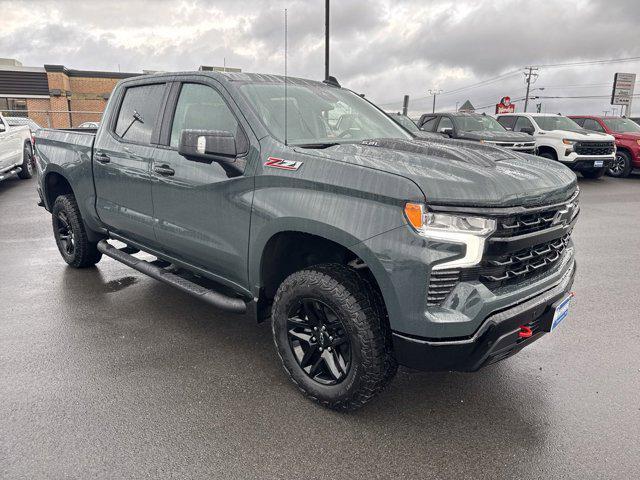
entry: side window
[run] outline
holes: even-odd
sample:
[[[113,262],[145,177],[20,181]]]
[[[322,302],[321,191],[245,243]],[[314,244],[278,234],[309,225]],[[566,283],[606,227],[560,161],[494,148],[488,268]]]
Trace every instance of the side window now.
[[[454,127],[452,122],[450,118],[446,117],[441,117],[440,121],[438,125],[438,132],[443,132],[444,129],[453,129]]]
[[[513,130],[516,122],[517,118],[516,116],[501,116],[503,117],[498,117],[498,121],[505,129],[509,130]]]
[[[114,131],[114,133],[122,139],[142,144],[150,144],[152,132],[154,128],[157,115],[163,99],[165,84],[153,84],[127,88],[122,102],[120,108]]]
[[[425,117],[425,118],[421,127],[422,130],[432,132],[437,122],[437,117]]]
[[[573,121],[582,127],[583,127],[586,119],[582,118],[572,118]]]
[[[583,126],[585,129],[598,132],[604,132],[604,130],[602,126],[595,120],[591,119],[585,119]]]
[[[237,135],[238,123],[234,116],[220,94],[214,88],[201,84],[183,84],[178,100],[172,124],[170,146],[177,147],[180,139],[181,131],[185,129],[214,130],[227,131]]]
[[[526,117],[520,116],[518,116],[515,124],[514,131],[517,132],[521,132],[523,128],[528,129],[534,129],[533,125],[530,120]]]

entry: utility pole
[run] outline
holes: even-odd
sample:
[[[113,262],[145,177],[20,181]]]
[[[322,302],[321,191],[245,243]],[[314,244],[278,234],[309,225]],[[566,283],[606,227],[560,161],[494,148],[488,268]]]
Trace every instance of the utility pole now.
[[[325,0],[325,80],[328,80],[329,74],[329,48],[330,36],[329,32],[330,24],[330,0]]]
[[[403,104],[402,114],[406,116],[408,115],[409,96],[410,95],[404,95]]]
[[[440,89],[429,89],[428,91],[429,95],[433,95],[433,104],[432,113],[435,113],[436,97],[436,95],[442,93],[442,90]]]
[[[540,69],[538,67],[528,66],[524,69],[529,71],[524,72],[525,77],[525,81],[527,85],[525,101],[524,112],[527,112],[528,103],[531,83],[532,83],[532,77],[534,78],[533,83],[535,83],[535,79],[537,79],[538,75],[536,72]]]

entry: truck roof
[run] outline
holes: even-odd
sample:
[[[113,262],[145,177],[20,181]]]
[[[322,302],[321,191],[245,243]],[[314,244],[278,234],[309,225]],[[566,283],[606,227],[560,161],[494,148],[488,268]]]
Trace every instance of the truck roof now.
[[[280,84],[285,82],[285,77],[281,75],[255,73],[235,72],[197,71],[184,71],[180,72],[166,72],[142,75],[120,81],[124,84],[131,82],[139,83],[141,79],[153,79],[178,78],[186,76],[198,76],[214,78],[222,83],[229,83],[254,84],[259,83]],[[288,84],[301,85],[330,86],[332,85],[320,81],[287,76],[286,80]]]

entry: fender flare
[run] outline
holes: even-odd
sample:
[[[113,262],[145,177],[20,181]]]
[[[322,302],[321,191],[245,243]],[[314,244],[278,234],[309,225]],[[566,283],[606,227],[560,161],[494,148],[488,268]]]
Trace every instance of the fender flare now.
[[[254,285],[256,298],[262,282],[261,273],[265,248],[270,240],[277,234],[290,232],[310,234],[335,243],[357,255],[369,268],[379,287],[388,312],[399,312],[399,306],[398,299],[388,274],[378,258],[366,245],[364,240],[360,240],[348,232],[328,224],[310,219],[304,219],[289,217],[279,217],[268,224],[251,242],[250,252],[249,273],[250,285]]]

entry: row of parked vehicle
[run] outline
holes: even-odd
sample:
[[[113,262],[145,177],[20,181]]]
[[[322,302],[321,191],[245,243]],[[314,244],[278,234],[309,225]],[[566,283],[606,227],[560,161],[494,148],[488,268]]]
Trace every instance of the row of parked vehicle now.
[[[408,117],[400,114],[392,114],[392,118],[415,134],[429,136],[433,134],[458,139],[490,144],[559,161],[575,171],[579,171],[585,178],[600,178],[606,173],[615,177],[627,177],[635,168],[640,169],[640,125],[632,119],[617,117],[595,116],[567,116],[539,113],[515,113],[498,115],[497,119],[485,114],[461,112],[424,114],[415,122]]]

